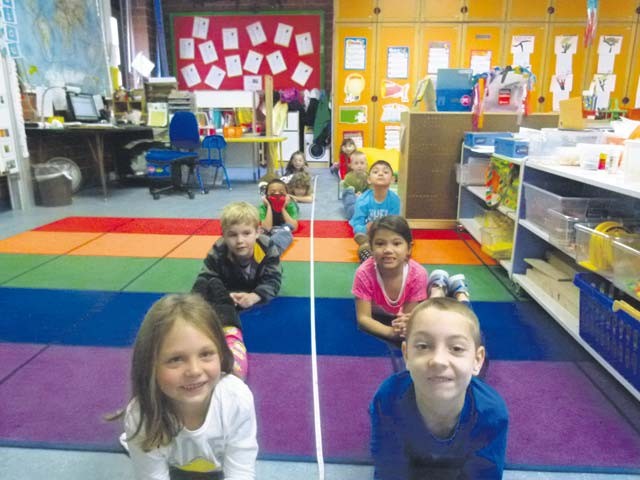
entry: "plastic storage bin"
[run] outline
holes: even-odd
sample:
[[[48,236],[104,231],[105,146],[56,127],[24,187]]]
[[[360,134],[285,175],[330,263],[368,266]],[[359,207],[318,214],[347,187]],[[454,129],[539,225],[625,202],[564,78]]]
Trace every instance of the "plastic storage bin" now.
[[[482,250],[494,259],[510,259],[511,257],[513,246],[513,239],[514,223],[508,219],[509,221],[502,222],[502,225],[491,227],[486,226],[481,228],[481,242]]]
[[[548,230],[547,218],[550,210],[572,217],[583,218],[602,218],[610,215],[610,210],[612,203],[611,198],[589,197],[574,197],[562,196],[534,185],[524,182],[523,184],[525,203],[524,219],[530,221],[546,231]]]
[[[469,163],[456,165],[456,179],[459,184],[466,185],[484,185],[486,181],[486,173],[490,163],[489,160],[475,160],[469,162]]]
[[[620,222],[612,221],[599,222],[601,223],[575,224],[576,234],[576,246],[575,250],[577,263],[583,267],[596,272],[609,279],[613,279],[613,241],[622,238],[631,240],[640,238],[638,225],[624,225]]]
[[[72,181],[70,175],[57,165],[41,164],[33,165],[35,185],[35,199],[37,205],[46,206],[59,206],[70,205],[72,202]]]
[[[588,273],[578,273],[573,281],[580,290],[580,301],[579,332],[580,336],[635,388],[640,390],[640,320],[640,313],[632,306],[626,307],[632,314],[624,310],[613,311],[614,308],[622,305],[621,301],[615,301],[600,290],[608,291],[607,283],[596,275]]]
[[[616,286],[638,300],[640,300],[640,239],[625,239],[623,240],[614,240],[612,244],[613,248],[613,281]]]
[[[464,132],[464,144],[469,147],[482,146],[493,146],[496,138],[501,137],[511,137],[514,135],[510,132]]]
[[[494,140],[495,152],[497,154],[513,158],[523,158],[529,155],[529,140],[514,138],[499,137]]]

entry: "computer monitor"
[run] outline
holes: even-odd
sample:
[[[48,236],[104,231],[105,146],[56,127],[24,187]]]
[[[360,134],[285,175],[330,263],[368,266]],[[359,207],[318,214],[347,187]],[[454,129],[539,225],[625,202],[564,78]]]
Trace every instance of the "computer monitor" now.
[[[96,108],[93,96],[89,94],[78,94],[68,93],[68,102],[73,120],[81,122],[98,122],[100,119],[99,114]]]

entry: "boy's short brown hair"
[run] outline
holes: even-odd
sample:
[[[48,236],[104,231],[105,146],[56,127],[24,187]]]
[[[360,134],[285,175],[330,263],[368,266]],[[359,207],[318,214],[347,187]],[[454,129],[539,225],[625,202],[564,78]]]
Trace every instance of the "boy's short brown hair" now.
[[[220,219],[223,233],[229,228],[238,224],[248,224],[257,229],[260,222],[258,210],[255,206],[247,202],[233,202],[224,207]]]
[[[478,318],[473,311],[465,303],[449,297],[435,297],[422,302],[414,308],[410,316],[407,324],[405,341],[408,341],[412,330],[413,320],[419,312],[428,309],[432,309],[440,311],[447,311],[456,313],[464,317],[469,320],[471,333],[472,338],[475,344],[476,348],[484,345],[483,344],[480,329],[480,324]]]

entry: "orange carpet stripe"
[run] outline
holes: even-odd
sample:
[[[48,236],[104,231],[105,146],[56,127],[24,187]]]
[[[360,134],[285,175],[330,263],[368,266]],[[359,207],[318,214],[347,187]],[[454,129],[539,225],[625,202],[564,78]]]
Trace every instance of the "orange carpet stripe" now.
[[[159,258],[165,256],[188,238],[188,236],[184,235],[129,234],[120,233],[108,233],[87,244],[74,249],[69,255],[88,256],[136,257],[147,258]]]
[[[211,235],[207,236],[203,235],[194,235],[178,246],[166,256],[167,258],[188,259],[204,259],[206,255],[219,237],[219,235]]]
[[[97,232],[59,232],[37,231],[27,231],[0,241],[0,253],[41,254],[57,255],[64,254],[90,241],[99,237],[104,234]]]

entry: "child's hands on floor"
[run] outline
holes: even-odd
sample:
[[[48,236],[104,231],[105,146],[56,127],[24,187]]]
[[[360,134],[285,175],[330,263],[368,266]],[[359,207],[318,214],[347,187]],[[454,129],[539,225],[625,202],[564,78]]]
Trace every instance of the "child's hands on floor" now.
[[[231,292],[230,295],[231,299],[234,301],[235,305],[245,309],[249,308],[254,305],[260,301],[260,296],[255,293],[251,292]]]
[[[401,310],[398,315],[391,323],[394,333],[398,337],[403,339],[406,337],[406,333],[407,323],[409,318],[409,314],[403,313]]]

